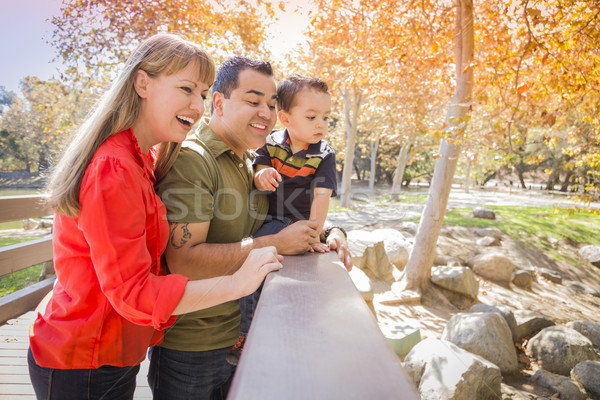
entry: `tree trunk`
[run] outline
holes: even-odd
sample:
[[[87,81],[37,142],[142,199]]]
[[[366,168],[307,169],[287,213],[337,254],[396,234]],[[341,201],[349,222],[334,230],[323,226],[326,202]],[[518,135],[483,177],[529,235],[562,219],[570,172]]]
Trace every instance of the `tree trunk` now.
[[[405,169],[408,159],[409,154],[408,151],[412,145],[414,141],[415,137],[415,133],[411,133],[411,134],[403,143],[399,153],[397,165],[394,176],[390,200],[393,201],[399,201],[399,194],[401,190],[401,186]]]
[[[355,146],[356,142],[357,122],[360,105],[360,94],[356,88],[352,94],[346,86],[343,90],[345,125],[347,140],[343,171],[341,186],[341,190],[340,207],[350,207],[351,183],[351,179],[353,168]]]
[[[469,193],[470,180],[471,170],[471,166],[472,162],[471,160],[467,160],[467,163],[465,175],[464,189],[465,193]]]
[[[436,245],[442,225],[460,149],[455,140],[450,141],[444,138],[441,142],[439,151],[440,156],[436,161],[432,183],[430,187],[427,203],[423,212],[410,257],[406,266],[403,279],[399,282],[394,283],[393,290],[402,297],[402,290],[416,290],[420,292],[428,283],[431,275],[431,268],[436,252]],[[446,119],[447,131],[450,137],[455,138],[461,136],[465,129],[467,116],[471,108],[471,104],[473,84],[473,68],[472,64],[474,44],[473,19],[473,0],[456,0],[457,10],[455,38],[456,78],[456,91],[448,110]]]
[[[377,153],[380,140],[378,136],[375,141],[371,143],[371,153],[370,172],[369,187],[369,191],[373,192],[374,191],[374,187],[376,174],[376,169]]]

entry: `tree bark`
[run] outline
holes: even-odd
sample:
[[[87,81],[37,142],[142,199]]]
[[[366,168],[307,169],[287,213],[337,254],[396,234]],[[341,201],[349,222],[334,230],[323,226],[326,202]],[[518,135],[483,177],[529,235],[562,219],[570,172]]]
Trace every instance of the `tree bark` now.
[[[394,292],[400,293],[404,290],[415,290],[419,291],[426,286],[430,279],[431,269],[436,252],[437,241],[440,233],[459,154],[461,149],[454,140],[442,139],[439,152],[440,156],[436,161],[432,183],[429,190],[428,200],[422,215],[415,239],[413,248],[406,266],[403,279],[393,285]],[[456,0],[457,15],[456,20],[455,43],[456,73],[456,90],[448,110],[446,119],[447,133],[453,139],[463,134],[471,106],[473,83],[473,68],[472,64],[474,47],[473,16],[473,0]]]
[[[376,169],[377,153],[380,141],[380,137],[377,137],[375,141],[371,143],[371,153],[370,172],[369,187],[369,191],[373,192],[374,191],[374,187],[376,175]]]
[[[351,194],[351,179],[353,168],[355,146],[356,142],[357,122],[360,105],[360,94],[356,88],[351,92],[348,87],[343,87],[344,113],[344,120],[347,138],[341,188],[340,207],[349,207]]]
[[[409,150],[413,143],[415,138],[415,134],[413,131],[409,136],[403,143],[399,152],[398,160],[397,165],[394,176],[392,187],[390,201],[399,201],[399,195],[401,191],[401,186],[405,169],[408,159],[409,154]]]
[[[465,193],[469,193],[470,180],[471,170],[471,166],[472,162],[471,160],[467,160],[466,170],[465,175],[464,189]]]

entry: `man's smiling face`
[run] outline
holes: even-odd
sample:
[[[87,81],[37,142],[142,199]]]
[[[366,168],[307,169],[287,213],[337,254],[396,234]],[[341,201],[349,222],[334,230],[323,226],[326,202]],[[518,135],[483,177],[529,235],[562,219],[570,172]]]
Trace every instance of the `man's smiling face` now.
[[[263,146],[267,136],[272,130],[277,120],[276,109],[276,86],[273,77],[251,69],[245,69],[239,73],[238,82],[238,87],[231,92],[229,99],[223,99],[222,108],[222,122],[225,129],[225,140],[235,152],[239,154],[248,149],[254,149]]]

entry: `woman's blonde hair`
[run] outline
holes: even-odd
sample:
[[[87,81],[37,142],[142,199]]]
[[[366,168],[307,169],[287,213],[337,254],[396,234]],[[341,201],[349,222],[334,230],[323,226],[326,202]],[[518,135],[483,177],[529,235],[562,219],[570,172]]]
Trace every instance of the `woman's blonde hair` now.
[[[76,218],[80,211],[79,194],[82,180],[86,169],[94,154],[102,143],[112,135],[131,127],[139,116],[141,101],[134,87],[134,80],[137,70],[144,70],[151,78],[163,74],[170,75],[184,69],[191,61],[198,65],[198,80],[212,85],[215,75],[215,64],[210,55],[197,45],[173,34],[162,33],[153,36],[143,42],[130,55],[123,69],[109,89],[100,100],[94,111],[80,127],[58,163],[54,168],[46,189],[48,196],[47,201],[55,212]],[[180,143],[166,143],[160,145],[156,165],[157,173],[162,177],[172,165],[180,147]]]

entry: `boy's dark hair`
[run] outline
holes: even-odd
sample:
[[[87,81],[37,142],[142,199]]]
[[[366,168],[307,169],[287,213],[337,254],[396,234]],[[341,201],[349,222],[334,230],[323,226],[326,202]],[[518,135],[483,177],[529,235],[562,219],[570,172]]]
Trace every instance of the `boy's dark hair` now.
[[[304,89],[311,89],[328,94],[329,94],[328,85],[320,79],[315,77],[311,77],[299,74],[293,74],[279,81],[277,88],[277,101],[278,109],[288,112],[291,108],[295,97],[297,93]]]
[[[273,71],[270,62],[256,60],[241,56],[236,56],[224,61],[217,70],[215,80],[212,89],[213,93],[218,92],[223,94],[225,98],[229,99],[231,92],[237,88],[239,84],[239,76],[240,72],[247,69],[251,69],[269,76],[273,76]]]

